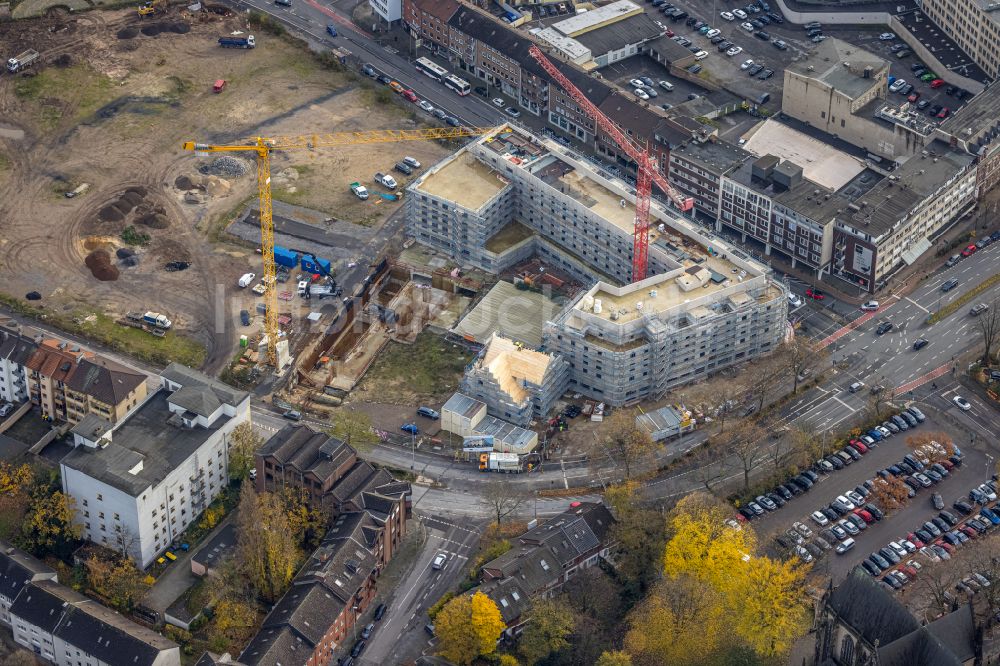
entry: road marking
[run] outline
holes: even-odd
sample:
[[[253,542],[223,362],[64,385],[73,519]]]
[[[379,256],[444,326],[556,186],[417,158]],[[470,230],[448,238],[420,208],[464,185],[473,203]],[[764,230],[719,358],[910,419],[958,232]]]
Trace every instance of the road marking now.
[[[909,297],[905,297],[905,299],[922,310],[926,313],[930,312],[927,308],[921,305]]]

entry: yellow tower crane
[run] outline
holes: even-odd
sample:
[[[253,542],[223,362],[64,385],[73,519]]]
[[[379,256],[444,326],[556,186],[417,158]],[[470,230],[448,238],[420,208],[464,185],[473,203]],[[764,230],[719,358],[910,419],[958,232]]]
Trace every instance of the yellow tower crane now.
[[[265,331],[268,342],[267,356],[269,364],[277,370],[278,322],[276,284],[276,265],[274,257],[274,229],[272,213],[270,154],[275,151],[313,150],[347,145],[381,143],[402,141],[457,138],[481,135],[494,131],[496,127],[452,127],[409,130],[380,130],[323,134],[267,137],[257,137],[240,144],[228,145],[219,145],[185,142],[183,148],[200,156],[223,152],[251,152],[257,155],[257,179],[259,199],[265,309]]]

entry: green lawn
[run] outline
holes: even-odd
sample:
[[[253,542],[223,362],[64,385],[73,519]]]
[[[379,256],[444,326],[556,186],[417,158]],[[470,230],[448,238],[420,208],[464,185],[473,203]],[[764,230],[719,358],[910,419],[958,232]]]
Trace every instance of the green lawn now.
[[[44,68],[32,77],[19,79],[14,88],[16,95],[23,100],[36,102],[40,106],[38,118],[43,126],[51,129],[63,121],[77,122],[92,115],[101,107],[112,100],[115,92],[111,80],[97,72],[85,64],[78,64],[66,68],[52,67]]]
[[[387,396],[396,394],[395,388],[400,394],[408,393],[427,398],[442,398],[449,392],[456,390],[465,367],[474,356],[463,347],[454,345],[432,333],[425,331],[419,334],[415,342],[409,345],[393,342],[389,344],[364,377],[363,386],[369,393],[383,393]]]

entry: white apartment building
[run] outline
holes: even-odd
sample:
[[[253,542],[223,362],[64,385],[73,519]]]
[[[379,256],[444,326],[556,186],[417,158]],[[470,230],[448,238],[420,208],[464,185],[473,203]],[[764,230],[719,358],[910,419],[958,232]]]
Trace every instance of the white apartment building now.
[[[141,567],[148,567],[189,524],[194,521],[228,483],[228,437],[236,426],[250,419],[248,394],[176,363],[162,371],[160,388],[115,427],[92,413],[73,428],[74,450],[60,462],[64,492],[74,498],[83,538],[112,548],[127,550]]]
[[[32,339],[12,329],[0,326],[0,402],[20,403],[28,399],[27,382],[25,371],[25,363],[32,354],[37,346]]]
[[[369,0],[369,4],[375,13],[385,21],[390,24],[402,18],[402,0]]]

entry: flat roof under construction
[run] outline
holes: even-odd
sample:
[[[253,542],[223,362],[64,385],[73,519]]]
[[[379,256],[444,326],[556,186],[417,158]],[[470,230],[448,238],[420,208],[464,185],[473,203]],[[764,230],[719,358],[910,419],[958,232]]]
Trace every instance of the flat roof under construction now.
[[[416,189],[451,201],[470,210],[477,210],[505,187],[507,183],[500,175],[482,163],[466,151],[461,151],[452,159],[426,173],[418,183]]]
[[[519,341],[531,348],[536,349],[541,346],[543,324],[548,319],[552,319],[563,308],[558,303],[537,292],[518,290],[512,283],[502,280],[496,284],[482,300],[462,320],[453,330],[457,333],[470,338],[481,344],[489,342],[495,332],[511,340]]]

